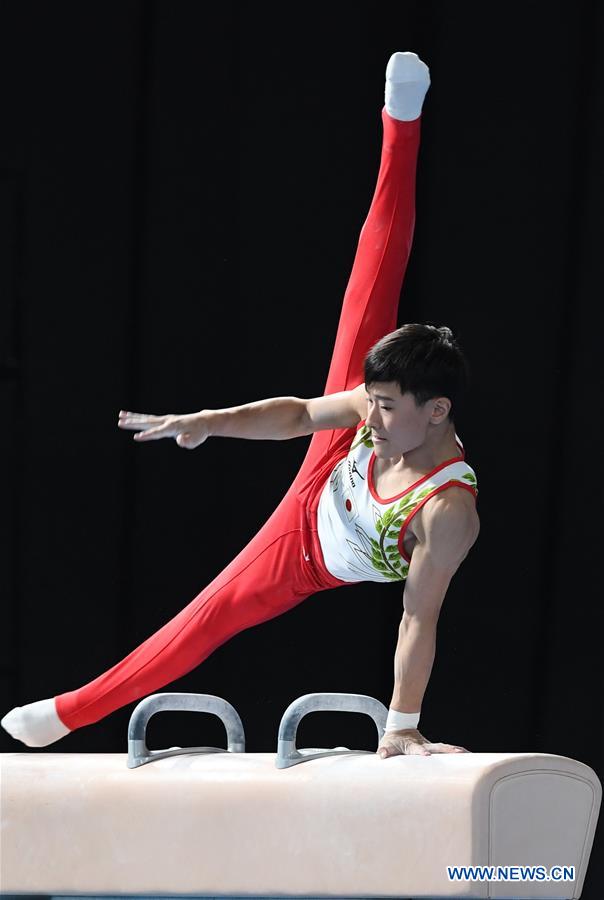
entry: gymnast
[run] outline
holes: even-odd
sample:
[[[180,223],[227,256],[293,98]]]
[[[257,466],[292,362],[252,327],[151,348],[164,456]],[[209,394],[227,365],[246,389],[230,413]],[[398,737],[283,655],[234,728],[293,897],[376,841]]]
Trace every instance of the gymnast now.
[[[404,582],[403,609],[394,661],[395,683],[385,731],[377,750],[380,757],[469,751],[462,747],[428,740],[418,729],[421,705],[434,660],[438,617],[450,581],[478,537],[477,476],[468,463],[454,424],[455,405],[467,381],[467,362],[449,327],[413,323],[397,328],[398,301],[411,249],[415,222],[415,186],[422,106],[430,84],[429,68],[414,52],[395,52],[387,63],[380,168],[369,212],[361,230],[351,275],[345,292],[324,394],[317,398],[278,397],[229,408],[182,415],[154,415],[119,411],[118,427],[135,432],[137,442],[173,437],[180,448],[195,449],[214,436],[278,441],[312,435],[304,462],[285,496],[254,538],[185,608],[110,669],[79,688],[10,710],[0,722],[6,731],[29,747],[43,747],[184,676],[236,633],[287,612],[315,592],[362,582]]]

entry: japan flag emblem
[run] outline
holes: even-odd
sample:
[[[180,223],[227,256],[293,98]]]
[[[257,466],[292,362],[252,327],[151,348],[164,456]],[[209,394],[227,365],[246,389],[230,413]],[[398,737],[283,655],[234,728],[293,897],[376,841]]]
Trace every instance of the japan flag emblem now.
[[[343,489],[343,504],[347,519],[348,522],[351,522],[358,518],[359,514],[357,505],[352,491],[348,489]]]

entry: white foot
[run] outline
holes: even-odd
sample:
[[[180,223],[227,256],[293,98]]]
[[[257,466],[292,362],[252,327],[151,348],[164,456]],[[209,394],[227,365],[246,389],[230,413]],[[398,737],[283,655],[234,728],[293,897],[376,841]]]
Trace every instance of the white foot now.
[[[385,105],[387,113],[394,118],[405,121],[417,119],[421,114],[423,102],[430,84],[429,68],[414,52],[396,52],[390,57],[386,70],[385,95]]]
[[[60,739],[71,731],[60,719],[57,713],[54,698],[50,698],[28,704],[22,707],[16,707],[9,711],[0,721],[0,725],[14,738],[31,747],[39,747],[46,746]]]

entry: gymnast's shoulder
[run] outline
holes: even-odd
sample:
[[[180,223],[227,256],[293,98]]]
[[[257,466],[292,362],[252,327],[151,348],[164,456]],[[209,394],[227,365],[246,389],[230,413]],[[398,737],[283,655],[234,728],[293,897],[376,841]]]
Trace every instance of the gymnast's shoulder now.
[[[413,531],[419,543],[430,546],[433,551],[442,552],[460,562],[465,558],[477,539],[480,531],[480,522],[476,506],[475,498],[464,486],[452,484],[445,489],[431,497],[415,515],[413,521]]]

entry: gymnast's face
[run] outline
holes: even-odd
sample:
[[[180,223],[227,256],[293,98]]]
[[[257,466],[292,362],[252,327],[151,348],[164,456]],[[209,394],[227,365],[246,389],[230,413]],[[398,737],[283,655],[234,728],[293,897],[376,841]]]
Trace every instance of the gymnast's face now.
[[[423,405],[418,407],[413,396],[410,392],[401,393],[398,382],[375,382],[366,386],[367,396],[367,410],[366,423],[371,429],[376,456],[383,458],[397,457],[421,446],[425,442],[430,422],[434,422],[435,410],[437,420],[440,409],[438,399],[428,401]]]

